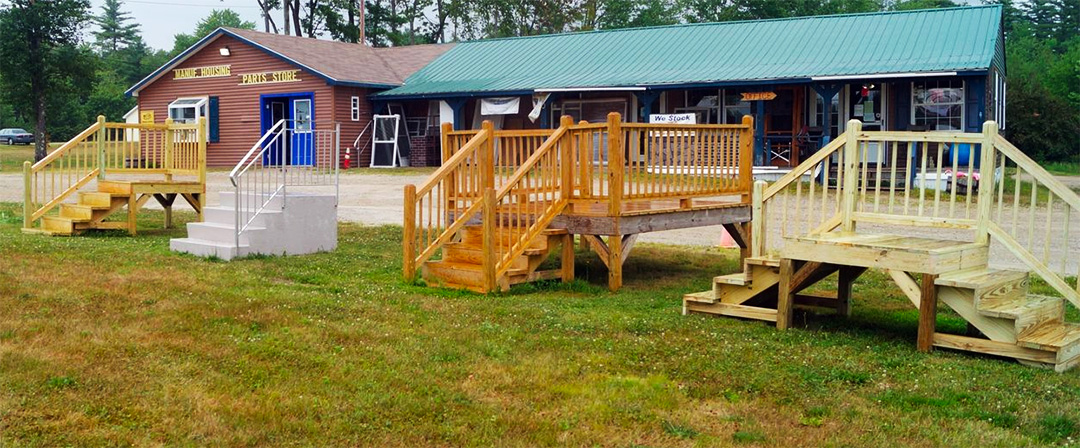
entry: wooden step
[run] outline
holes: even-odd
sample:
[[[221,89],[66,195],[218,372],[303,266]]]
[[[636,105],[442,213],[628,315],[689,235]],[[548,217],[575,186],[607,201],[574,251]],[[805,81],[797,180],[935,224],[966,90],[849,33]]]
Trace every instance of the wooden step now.
[[[445,260],[425,262],[423,269],[425,274],[425,278],[432,277],[436,277],[442,284],[453,284],[480,287],[483,283],[483,277],[482,266],[478,264],[447,261]],[[511,269],[505,274],[513,280],[516,277],[527,277],[529,273],[526,269]]]
[[[1058,320],[1052,320],[1043,323],[1027,331],[1019,337],[1017,343],[1023,347],[1056,352],[1059,364],[1075,360],[1080,354],[1080,324],[1065,322]]]
[[[97,192],[108,193],[118,195],[130,195],[132,192],[132,182],[127,182],[117,181],[99,180],[97,183]]]
[[[100,207],[109,208],[112,206],[112,202],[114,195],[110,193],[100,192],[79,192],[78,204],[91,207]]]
[[[75,233],[75,223],[72,219],[68,218],[52,216],[46,216],[42,218],[42,230],[57,235],[71,235]]]
[[[456,243],[449,243],[444,246],[443,260],[454,262],[474,264],[481,265],[483,262],[484,251],[482,246],[469,242],[458,242]],[[522,256],[515,257],[511,268],[528,269],[530,256],[541,256],[546,255],[547,251],[538,249],[526,248]]]
[[[780,258],[775,257],[771,256],[762,256],[758,257],[747,257],[744,262],[748,265],[753,265],[775,267],[780,267]]]
[[[984,299],[978,305],[979,312],[984,315],[1014,320],[1015,335],[1020,336],[1048,321],[1062,320],[1064,313],[1064,301],[1059,298],[1025,294],[1024,296],[1012,296],[1005,298],[992,300]]]
[[[710,290],[694,293],[684,294],[683,298],[684,302],[690,302],[708,304],[714,304],[717,300],[714,291]]]
[[[737,273],[713,277],[714,284],[720,284],[738,286],[749,286],[752,280],[751,274],[747,272],[741,272]]]
[[[1028,273],[1023,271],[1019,271],[995,269],[987,267],[979,267],[977,268],[954,271],[940,275],[935,281],[935,285],[972,289],[991,287],[1028,278]]]
[[[94,207],[75,204],[69,204],[65,203],[60,205],[60,211],[59,216],[63,218],[67,218],[75,222],[87,222],[93,219],[93,217],[95,210],[108,210],[110,207]]]

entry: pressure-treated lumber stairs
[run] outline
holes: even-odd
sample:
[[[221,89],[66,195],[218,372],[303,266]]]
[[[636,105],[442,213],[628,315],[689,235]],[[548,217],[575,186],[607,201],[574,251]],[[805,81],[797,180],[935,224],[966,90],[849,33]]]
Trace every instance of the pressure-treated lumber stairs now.
[[[443,248],[444,254],[441,260],[427,261],[422,265],[421,272],[423,278],[431,284],[458,289],[467,289],[483,293],[483,225],[465,225],[459,233],[459,240],[446,244]],[[553,249],[563,244],[573,244],[567,241],[571,238],[565,230],[546,229],[530,241],[523,253],[512,260],[510,269],[495,280],[500,290],[506,290],[512,285],[548,279],[559,279],[562,273],[561,269],[541,271],[539,269]],[[495,241],[504,243],[511,239],[516,240],[520,233],[505,227],[495,227]]]
[[[59,214],[54,216],[49,215],[43,216],[41,229],[33,231],[52,235],[65,236],[81,234],[89,230],[125,230],[135,235],[135,214],[149,199],[154,198],[164,206],[166,211],[166,227],[171,226],[171,205],[178,195],[182,196],[199,212],[202,184],[195,182],[155,182],[99,180],[93,190],[79,191],[77,203],[60,203]],[[122,210],[128,211],[122,220],[106,220]]]
[[[979,352],[1014,358],[1027,363],[1049,366],[1061,372],[1080,364],[1080,325],[1064,321],[1064,299],[1031,294],[1028,289],[1029,276],[1027,272],[988,268],[984,261],[974,266],[951,264],[933,279],[935,296],[960,315],[988,339],[938,333],[932,333],[932,346]],[[684,295],[683,313],[705,313],[775,322],[786,327],[779,302],[783,280],[782,259],[770,257],[746,258],[743,272],[715,277],[713,290]],[[791,307],[831,308],[842,314],[849,313],[851,283],[866,267],[807,261],[788,275],[792,297]],[[863,235],[865,243],[850,244],[847,250],[837,247],[819,250],[828,257],[851,257],[849,262],[858,263],[851,251],[880,250],[872,241],[901,241],[880,235]],[[985,249],[971,243],[918,239],[923,244],[931,244],[939,253],[976,252],[974,258],[985,260]],[[896,269],[886,269],[918,309],[923,286],[896,265]],[[834,272],[841,272],[836,294],[802,294],[801,290]],[[880,253],[881,258],[868,263],[879,267],[885,258],[901,259],[917,252],[910,249]],[[932,256],[924,259],[924,266],[930,266]]]

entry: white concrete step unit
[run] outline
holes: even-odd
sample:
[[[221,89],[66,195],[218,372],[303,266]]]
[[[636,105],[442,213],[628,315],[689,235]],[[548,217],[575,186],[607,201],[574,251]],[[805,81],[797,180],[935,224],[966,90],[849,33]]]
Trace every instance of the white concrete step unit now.
[[[337,215],[336,198],[332,195],[321,195],[289,192],[286,198],[277,197],[270,201],[240,236],[238,247],[235,232],[237,220],[234,191],[220,192],[220,207],[207,207],[204,211],[205,222],[187,223],[188,238],[171,239],[170,250],[207,257],[214,256],[227,260],[252,254],[275,255],[296,255],[335,250],[337,243]],[[246,222],[252,213],[246,213],[241,222]]]

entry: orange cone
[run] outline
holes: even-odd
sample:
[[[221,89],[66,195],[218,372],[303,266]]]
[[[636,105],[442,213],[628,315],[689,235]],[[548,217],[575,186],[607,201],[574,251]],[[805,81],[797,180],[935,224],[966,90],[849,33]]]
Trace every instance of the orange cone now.
[[[719,246],[723,248],[737,248],[739,247],[729,233],[723,228],[721,228],[721,240]]]

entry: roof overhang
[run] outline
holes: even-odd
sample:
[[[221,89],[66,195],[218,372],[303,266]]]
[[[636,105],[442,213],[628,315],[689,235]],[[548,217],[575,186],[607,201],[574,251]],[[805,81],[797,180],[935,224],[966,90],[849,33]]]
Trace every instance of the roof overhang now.
[[[297,61],[257,42],[242,36],[225,28],[218,28],[172,59],[126,91],[124,95],[136,97],[143,88],[159,79],[172,68],[178,65],[222,36],[226,35],[263,51],[268,54],[288,63],[296,66],[324,80],[329,84],[356,87],[382,89],[390,89],[400,86],[395,84],[368,83],[335,79],[311,67]]]
[[[828,81],[876,79],[905,78],[928,77],[958,76],[958,72],[954,71],[943,71],[941,72],[913,72],[891,73],[866,74],[854,75],[817,76],[809,78],[814,81]]]

